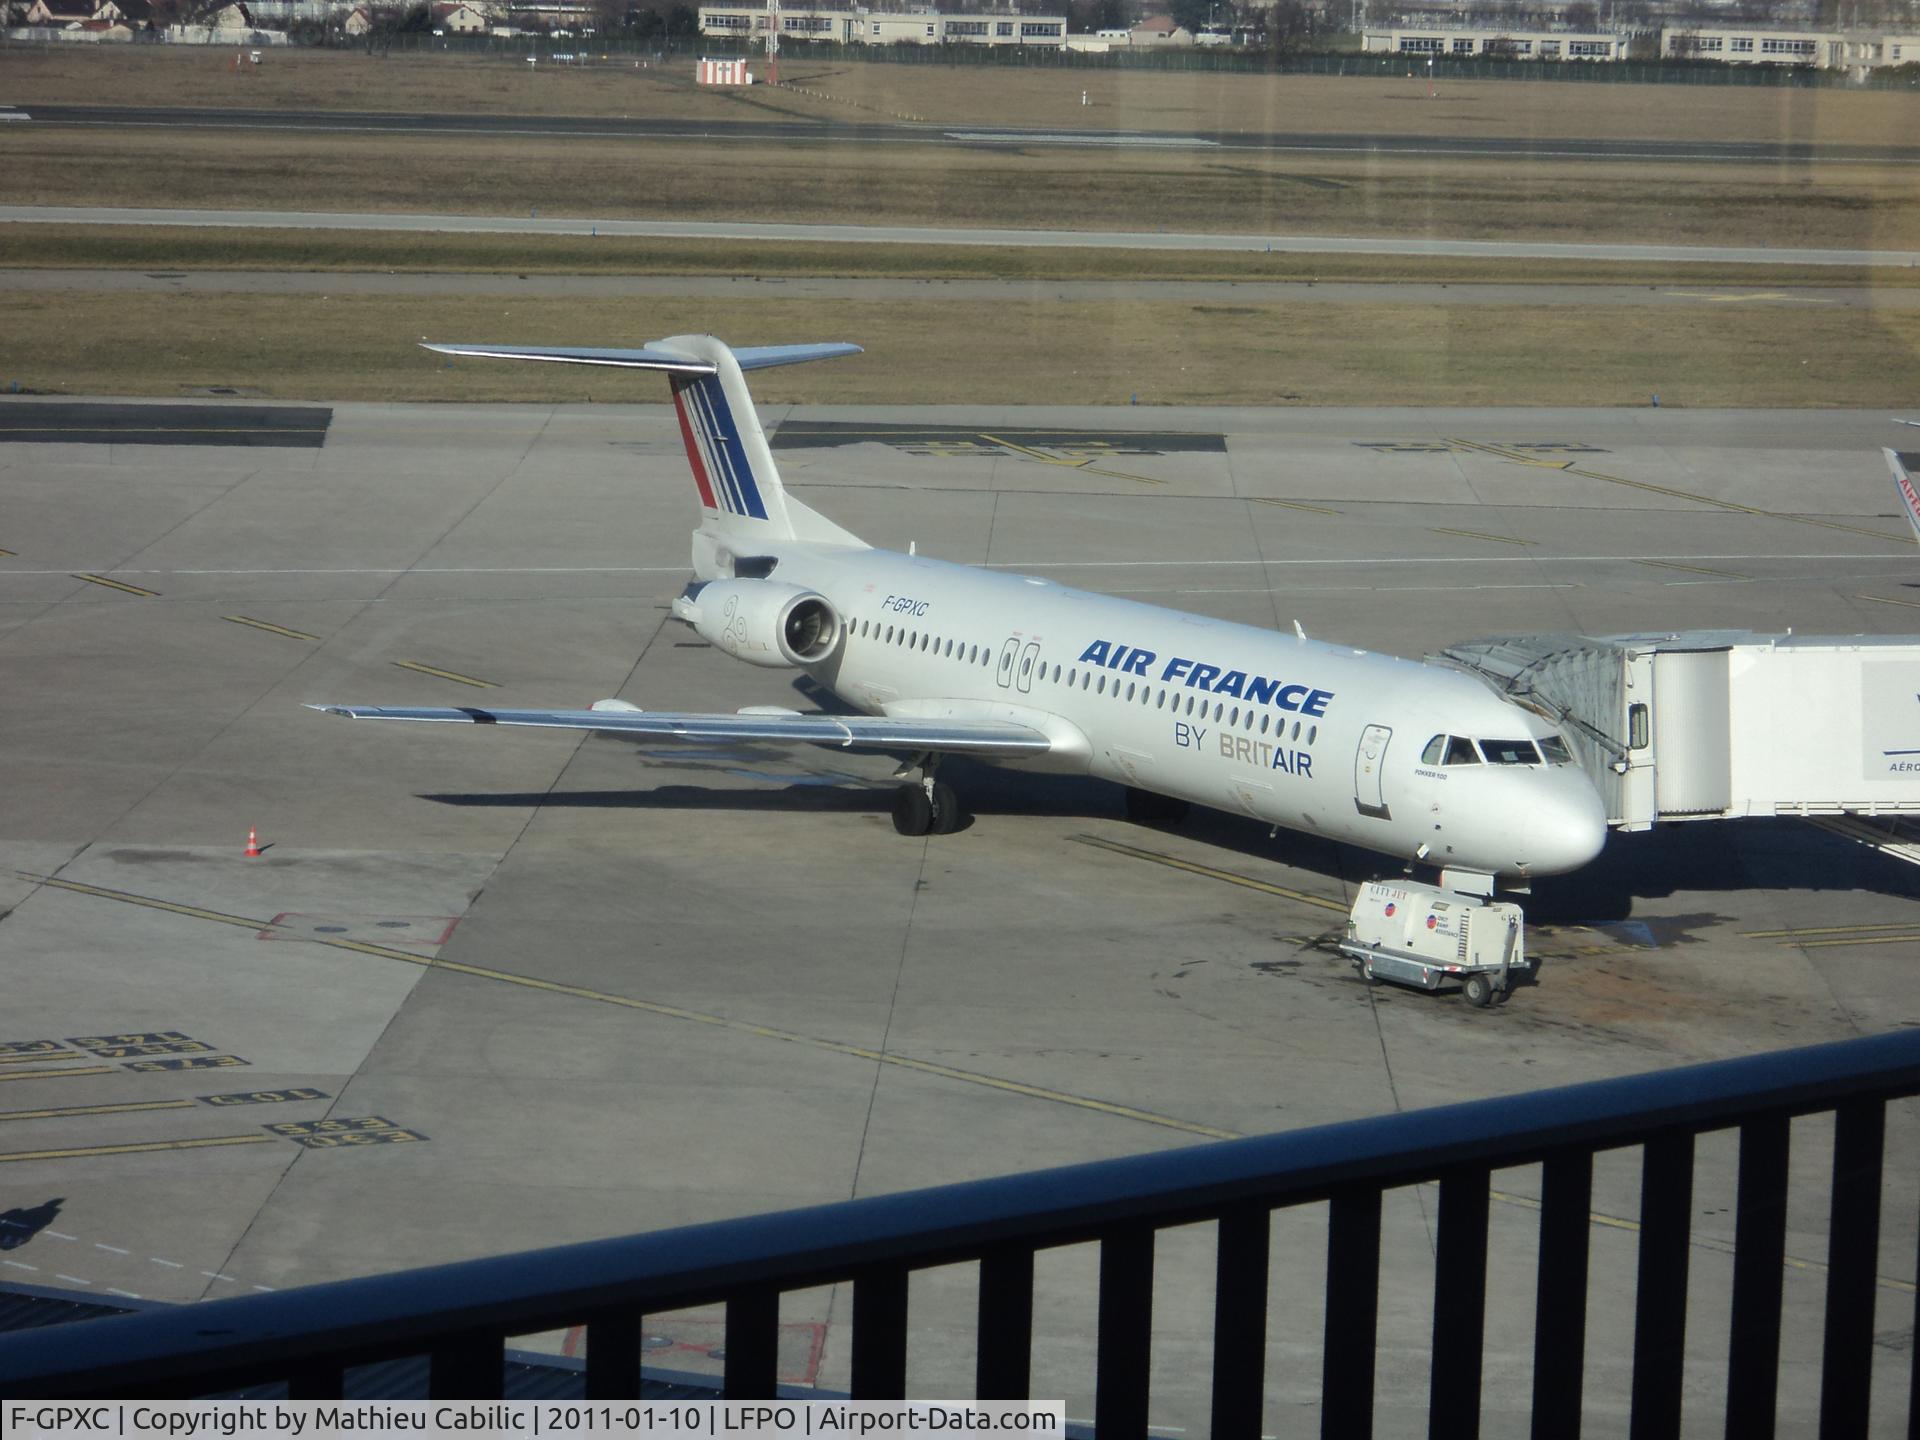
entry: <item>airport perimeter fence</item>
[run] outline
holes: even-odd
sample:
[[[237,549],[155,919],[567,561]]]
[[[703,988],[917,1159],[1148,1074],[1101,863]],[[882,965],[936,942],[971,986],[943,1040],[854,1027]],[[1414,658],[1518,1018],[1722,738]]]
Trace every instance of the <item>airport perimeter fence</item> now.
[[[290,1398],[340,1398],[354,1367],[427,1354],[432,1398],[498,1399],[509,1338],[585,1325],[587,1399],[632,1397],[640,1386],[644,1317],[705,1305],[725,1305],[724,1392],[729,1399],[773,1399],[782,1293],[851,1283],[851,1388],[856,1399],[901,1399],[906,1389],[910,1276],[928,1268],[971,1262],[978,1271],[977,1392],[982,1399],[1027,1399],[1034,1357],[1036,1254],[1069,1244],[1098,1246],[1095,1428],[1102,1440],[1146,1436],[1158,1232],[1206,1221],[1216,1226],[1211,1430],[1221,1440],[1262,1435],[1270,1307],[1312,1298],[1269,1294],[1272,1215],[1308,1203],[1327,1206],[1321,1435],[1341,1440],[1373,1433],[1384,1196],[1437,1180],[1429,1425],[1436,1437],[1479,1433],[1493,1174],[1519,1166],[1540,1167],[1531,1431],[1535,1437],[1577,1437],[1582,1421],[1595,1156],[1637,1148],[1641,1173],[1630,1397],[1633,1436],[1678,1436],[1682,1418],[1697,1136],[1735,1130],[1739,1145],[1725,1398],[1727,1435],[1759,1440],[1776,1433],[1793,1121],[1832,1116],[1819,1434],[1836,1440],[1868,1434],[1876,1323],[1880,1278],[1881,1201],[1888,1101],[1920,1093],[1920,1033],[1906,1032],[1277,1134],[616,1239],[0,1336],[0,1396],[153,1398],[210,1395],[284,1381]],[[1886,1316],[1895,1331],[1920,1315]]]

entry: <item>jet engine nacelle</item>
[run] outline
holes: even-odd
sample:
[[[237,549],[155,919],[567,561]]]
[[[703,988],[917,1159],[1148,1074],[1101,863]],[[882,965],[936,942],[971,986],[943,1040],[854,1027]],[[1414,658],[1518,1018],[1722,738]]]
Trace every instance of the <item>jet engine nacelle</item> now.
[[[697,633],[727,654],[756,665],[772,668],[805,666],[827,660],[839,644],[843,622],[829,601],[817,592],[771,580],[737,579],[709,581],[694,594],[676,601],[674,612],[691,623]]]

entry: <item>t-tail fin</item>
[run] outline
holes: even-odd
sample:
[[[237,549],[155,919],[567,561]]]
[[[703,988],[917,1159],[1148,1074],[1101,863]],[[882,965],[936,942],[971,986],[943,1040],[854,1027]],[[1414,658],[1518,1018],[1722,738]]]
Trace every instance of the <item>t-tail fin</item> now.
[[[841,343],[731,348],[712,336],[682,335],[628,349],[430,344],[424,348],[451,355],[530,360],[664,372],[669,378],[675,409],[703,519],[695,544],[695,567],[705,579],[731,572],[732,557],[753,555],[767,541],[794,540],[863,547],[864,542],[786,494],[745,380],[743,371],[862,353],[859,346]]]

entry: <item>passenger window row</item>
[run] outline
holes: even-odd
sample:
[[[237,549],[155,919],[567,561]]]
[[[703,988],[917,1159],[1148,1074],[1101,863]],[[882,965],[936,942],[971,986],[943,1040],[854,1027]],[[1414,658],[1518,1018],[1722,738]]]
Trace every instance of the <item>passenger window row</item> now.
[[[1067,668],[1042,662],[1035,668],[1030,657],[1022,660],[1022,675],[1031,671],[1040,683],[1060,684],[1133,703],[1217,723],[1289,742],[1302,741],[1303,725],[1298,719],[1291,722],[1253,707],[1228,706],[1222,701],[1210,705],[1200,697],[1126,680],[1123,693],[1121,678],[1093,669]],[[927,633],[863,618],[854,629],[858,636],[984,666],[992,664],[992,649],[934,637]],[[1317,739],[1317,725],[1304,726],[1305,743],[1312,745]],[[1437,737],[1427,748],[1431,751],[1444,737]]]

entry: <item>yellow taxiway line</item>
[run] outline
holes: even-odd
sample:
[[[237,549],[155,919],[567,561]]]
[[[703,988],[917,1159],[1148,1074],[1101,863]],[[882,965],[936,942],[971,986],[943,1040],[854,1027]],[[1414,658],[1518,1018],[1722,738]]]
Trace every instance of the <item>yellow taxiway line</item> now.
[[[477,688],[497,688],[495,683],[426,665],[418,662],[404,660],[391,662],[397,667],[447,680]]]
[[[92,584],[113,589],[140,597],[153,598],[159,593],[90,573],[72,573],[70,577]]]

